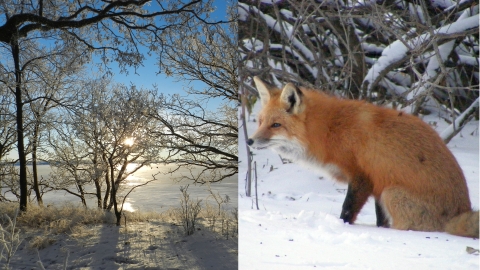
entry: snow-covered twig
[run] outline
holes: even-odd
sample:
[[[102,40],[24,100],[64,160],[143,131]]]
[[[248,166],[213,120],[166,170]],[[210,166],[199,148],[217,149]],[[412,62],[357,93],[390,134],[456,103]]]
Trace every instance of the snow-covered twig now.
[[[19,232],[16,228],[16,220],[18,213],[18,208],[12,220],[8,215],[5,215],[8,225],[4,228],[0,223],[0,262],[4,265],[5,269],[9,269],[9,265],[12,258],[15,253],[23,240],[21,240]]]
[[[440,137],[444,140],[445,143],[447,143],[457,134],[458,134],[466,123],[466,121],[471,114],[475,111],[475,109],[479,107],[479,98],[477,98],[462,114],[458,116],[452,124],[443,131],[440,133]]]

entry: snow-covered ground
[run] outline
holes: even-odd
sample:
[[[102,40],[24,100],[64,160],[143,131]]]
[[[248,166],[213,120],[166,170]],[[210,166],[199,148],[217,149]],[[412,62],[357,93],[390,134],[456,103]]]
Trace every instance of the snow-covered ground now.
[[[62,269],[66,261],[67,269],[109,270],[114,269],[237,269],[237,242],[219,237],[208,230],[199,230],[189,237],[184,236],[183,231],[180,227],[162,221],[151,221],[149,222],[128,224],[127,228],[113,225],[105,225],[86,226],[83,230],[73,233],[68,237],[64,234],[56,235],[56,241],[40,251],[27,248],[28,241],[23,241],[10,264],[11,269],[41,269],[37,262],[41,261],[45,269]]]
[[[479,250],[479,240],[454,236],[441,232],[427,232],[403,231],[375,227],[376,218],[373,199],[369,200],[360,213],[354,225],[344,224],[339,218],[346,191],[346,186],[335,182],[326,174],[322,175],[295,164],[283,164],[277,154],[270,150],[253,150],[253,158],[257,165],[258,181],[258,211],[255,206],[254,195],[250,198],[245,196],[246,152],[244,133],[239,132],[239,258],[239,269],[311,269],[316,267],[328,269],[479,269],[479,253],[469,254],[466,250],[468,246]],[[479,148],[478,121],[469,123],[448,145],[460,164],[466,176],[473,208],[479,209]],[[424,118],[428,122],[437,122],[436,130],[440,132],[448,125],[433,115]],[[257,122],[249,121],[247,125],[249,134],[253,134],[257,126]],[[254,119],[260,107],[257,103],[249,119]],[[252,183],[252,195],[255,192]]]

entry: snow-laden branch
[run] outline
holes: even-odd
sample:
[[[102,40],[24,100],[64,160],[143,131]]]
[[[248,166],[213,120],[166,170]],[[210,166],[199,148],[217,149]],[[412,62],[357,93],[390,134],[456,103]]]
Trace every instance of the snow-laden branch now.
[[[270,44],[270,49],[275,50],[282,50],[282,49],[291,54],[304,63],[305,63],[304,67],[313,75],[317,74],[318,72],[318,68],[308,65],[309,62],[310,64],[310,61],[306,61],[304,57],[295,50],[289,46],[288,45],[274,44]]]
[[[239,8],[240,20],[247,20],[248,15],[244,12],[248,10],[254,13],[264,20],[268,27],[272,29],[281,35],[285,35],[286,37],[296,49],[310,61],[306,61],[303,63],[308,63],[310,62],[315,63],[316,59],[312,51],[307,48],[299,39],[295,37],[295,28],[290,24],[286,22],[282,22],[282,26],[276,19],[266,14],[265,14],[255,7],[246,5],[242,3],[238,3]],[[307,67],[314,77],[316,77],[319,70],[315,67]]]
[[[479,107],[479,98],[477,98],[462,114],[458,116],[452,124],[443,131],[440,133],[440,137],[444,140],[445,143],[448,143],[462,128],[462,127],[467,119],[467,117],[471,115],[475,109]]]
[[[467,18],[461,17],[455,22],[436,29],[433,36],[429,33],[423,34],[415,38],[406,41],[404,40],[397,40],[389,45],[383,50],[382,55],[370,69],[364,79],[363,84],[368,93],[383,79],[388,72],[399,66],[410,58],[409,54],[416,49],[430,45],[433,38],[437,39],[439,43],[444,43],[452,39],[475,33],[478,31],[479,23],[479,17],[477,13],[476,15]]]
[[[413,91],[410,91],[407,96],[407,99],[410,100],[419,95],[423,94],[429,87],[429,82],[434,79],[438,77],[441,63],[438,61],[438,57],[433,56],[429,61],[425,71],[423,75],[419,74],[421,79],[412,86]],[[452,40],[448,42],[439,46],[439,55],[443,62],[447,60],[448,57],[454,48],[455,40]],[[441,80],[441,77],[437,78]]]

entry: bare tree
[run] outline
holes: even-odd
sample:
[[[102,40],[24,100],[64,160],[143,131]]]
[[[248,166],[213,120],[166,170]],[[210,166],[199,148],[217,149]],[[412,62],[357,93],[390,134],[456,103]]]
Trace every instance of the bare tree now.
[[[118,205],[120,187],[126,180],[128,176],[134,173],[144,166],[148,165],[157,160],[163,146],[149,131],[157,124],[148,117],[148,112],[154,109],[149,106],[148,101],[152,99],[150,92],[138,90],[133,87],[114,86],[112,93],[106,99],[98,104],[98,111],[93,111],[97,120],[103,125],[102,133],[102,140],[98,142],[99,148],[103,155],[105,155],[109,172],[111,187],[111,200],[117,220],[117,225],[120,225],[120,219],[124,204]]]
[[[174,214],[177,219],[181,223],[186,236],[194,234],[195,230],[195,226],[198,221],[198,216],[202,208],[201,204],[201,200],[197,199],[196,201],[190,199],[190,195],[187,190],[188,190],[189,185],[184,186],[180,186],[180,190],[182,194],[182,197],[180,197],[180,208],[174,210]]]
[[[166,75],[171,76],[182,82],[187,83],[187,93],[192,94],[199,98],[218,98],[230,101],[237,101],[238,99],[237,61],[238,63],[236,35],[237,29],[236,5],[229,5],[228,15],[230,21],[225,23],[212,25],[200,23],[191,28],[186,28],[182,26],[173,27],[163,32],[163,36],[166,40],[160,64]],[[201,82],[206,86],[198,88],[198,83],[194,86],[190,84],[192,82]]]
[[[43,148],[41,137],[50,126],[49,115],[52,110],[60,106],[64,108],[72,108],[77,102],[76,94],[79,86],[76,82],[79,78],[79,74],[82,74],[83,65],[80,59],[84,52],[66,53],[72,48],[59,48],[53,56],[47,51],[39,49],[35,46],[31,45],[30,55],[26,53],[22,54],[26,59],[27,55],[31,60],[24,67],[24,74],[25,80],[23,84],[25,98],[24,102],[26,114],[24,124],[26,138],[28,141],[26,152],[31,154],[32,174],[33,178],[32,187],[35,193],[38,204],[43,206],[42,195],[40,188],[37,164],[40,159],[39,155]]]
[[[109,85],[104,80],[90,81],[81,94],[81,103],[83,108],[73,111],[68,117],[64,115],[50,135],[50,146],[53,150],[50,162],[57,176],[52,183],[53,188],[64,190],[80,198],[86,206],[85,195],[90,194],[97,196],[97,205],[108,210],[113,208],[119,226],[124,203],[126,196],[135,188],[145,184],[150,181],[132,186],[126,185],[128,177],[144,167],[158,160],[163,148],[163,143],[149,132],[159,125],[149,117],[149,112],[157,108],[152,108],[153,92],[120,85]],[[85,185],[95,183],[95,193],[89,193],[85,191]],[[153,175],[151,180],[156,180]]]
[[[208,23],[203,13],[211,10],[211,1],[171,1],[166,3],[162,1],[139,0],[117,1],[87,1],[73,2],[40,0],[34,3],[19,1],[0,1],[0,8],[2,16],[0,20],[0,41],[3,58],[10,57],[8,66],[3,66],[4,76],[1,81],[15,98],[15,105],[17,132],[17,145],[20,167],[20,211],[25,211],[27,207],[27,161],[26,157],[24,116],[25,94],[24,82],[25,78],[24,68],[26,64],[23,55],[25,48],[21,45],[28,40],[38,40],[46,44],[53,44],[74,50],[80,45],[87,49],[81,60],[89,61],[93,51],[102,59],[103,68],[108,69],[109,64],[112,60],[118,62],[124,72],[128,66],[138,67],[144,59],[144,54],[140,48],[148,48],[148,53],[155,53],[162,50],[163,41],[161,37],[162,31],[178,25],[186,25],[198,20]],[[150,5],[147,9],[146,4]]]
[[[0,87],[0,157],[0,201],[6,200],[4,195],[10,188],[13,184],[11,180],[16,178],[17,174],[15,172],[14,166],[15,160],[9,157],[8,155],[15,145],[16,134],[15,123],[14,110],[12,107],[12,97],[6,94],[6,89]]]
[[[28,154],[32,153],[33,171],[33,187],[37,196],[38,203],[42,204],[38,186],[38,178],[36,166],[37,162],[37,150],[39,146],[39,138],[41,131],[42,116],[51,108],[65,102],[62,97],[66,91],[60,91],[59,86],[64,83],[65,76],[75,73],[85,62],[85,50],[81,50],[76,44],[67,44],[61,43],[52,45],[41,44],[40,37],[33,37],[28,39],[19,39],[15,41],[15,45],[0,43],[0,49],[2,53],[2,61],[0,65],[0,82],[7,90],[7,94],[14,98],[11,104],[14,110],[16,125],[16,143],[19,163],[20,185],[20,200],[21,204],[25,203],[29,192],[28,187],[26,163]],[[14,56],[13,61],[6,56]]]
[[[169,28],[162,35],[166,41],[160,63],[163,71],[166,75],[171,76],[180,81],[186,82],[187,96],[174,95],[170,97],[159,97],[159,109],[150,116],[162,123],[162,127],[151,132],[155,135],[164,139],[168,154],[163,161],[191,168],[191,174],[184,177],[199,183],[217,182],[238,173],[237,139],[238,135],[236,108],[238,102],[237,53],[236,36],[237,28],[236,5],[229,5],[228,16],[230,21],[215,25],[200,23],[186,26],[182,25]]]
[[[12,149],[14,147],[15,139],[15,121],[13,113],[13,109],[11,107],[12,102],[10,96],[5,93],[4,88],[0,88],[0,94],[1,92],[0,99],[0,162],[4,163],[7,155]]]
[[[162,161],[185,167],[191,168],[191,174],[183,176],[198,183],[217,182],[234,175],[238,172],[237,125],[236,109],[227,105],[220,107],[216,112],[210,112],[204,108],[203,104],[174,95],[175,96],[160,98],[156,110],[151,112],[150,116],[159,122],[160,126],[151,130],[152,134],[162,139],[166,155],[162,157]]]

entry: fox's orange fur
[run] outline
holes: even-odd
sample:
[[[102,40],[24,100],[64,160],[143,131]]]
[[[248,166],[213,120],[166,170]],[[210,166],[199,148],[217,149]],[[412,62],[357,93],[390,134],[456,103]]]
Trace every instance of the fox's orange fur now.
[[[419,118],[396,110],[380,107],[361,101],[339,99],[319,92],[288,84],[281,90],[264,83],[259,78],[254,77],[260,95],[263,107],[259,115],[259,128],[247,143],[254,148],[271,148],[293,161],[312,167],[321,167],[327,170],[339,181],[351,184],[355,192],[355,211],[352,222],[369,196],[374,196],[389,219],[393,228],[404,230],[435,231],[447,231],[453,234],[478,238],[479,223],[478,212],[472,212],[466,181],[458,163],[436,132]]]

